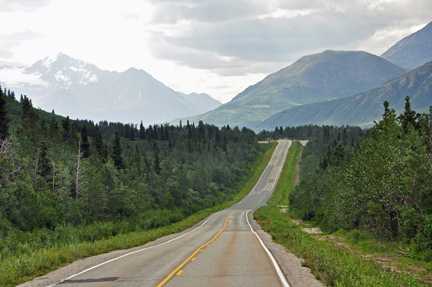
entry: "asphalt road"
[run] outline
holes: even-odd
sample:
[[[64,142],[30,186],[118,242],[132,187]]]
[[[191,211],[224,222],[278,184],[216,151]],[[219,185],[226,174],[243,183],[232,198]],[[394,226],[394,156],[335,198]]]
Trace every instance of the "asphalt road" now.
[[[248,223],[251,219],[253,211],[265,204],[273,191],[278,179],[291,142],[281,139],[268,165],[253,189],[244,199],[227,209],[214,214],[202,222],[199,227],[181,236],[167,242],[124,255],[119,258],[73,276],[55,285],[63,286],[160,286],[288,286],[272,259],[255,234]]]

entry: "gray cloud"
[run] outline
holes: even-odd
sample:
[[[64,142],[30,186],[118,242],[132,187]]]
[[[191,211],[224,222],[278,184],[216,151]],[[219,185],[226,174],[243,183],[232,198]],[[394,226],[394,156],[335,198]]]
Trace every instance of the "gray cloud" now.
[[[0,50],[0,59],[9,59],[13,57],[14,55],[14,49],[19,46],[23,43],[23,41],[29,40],[41,37],[41,35],[36,32],[30,30],[26,30],[26,31],[14,33],[9,35],[1,34],[0,35],[0,41],[2,44],[2,46]]]
[[[0,5],[2,12],[18,11],[31,12],[43,7],[47,6],[52,0],[0,0]]]
[[[360,43],[364,43],[378,31],[384,29],[402,29],[429,22],[432,18],[424,11],[432,11],[432,2],[420,0],[394,2],[364,1],[333,0],[328,1],[304,0],[283,1],[279,4],[268,1],[249,1],[245,0],[233,1],[190,1],[161,1],[157,2],[155,11],[152,17],[152,24],[164,28],[153,31],[153,40],[149,45],[154,57],[168,59],[182,65],[196,68],[212,70],[221,75],[238,75],[246,73],[263,72],[280,63],[291,63],[304,55],[331,49],[357,49]],[[181,30],[180,24],[187,22],[187,29]],[[175,33],[165,33],[165,29],[175,31]]]

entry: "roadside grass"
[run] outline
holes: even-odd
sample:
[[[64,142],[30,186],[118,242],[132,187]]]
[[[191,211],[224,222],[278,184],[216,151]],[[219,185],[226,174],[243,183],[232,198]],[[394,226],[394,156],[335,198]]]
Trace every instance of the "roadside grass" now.
[[[108,237],[92,242],[84,242],[76,244],[53,244],[53,246],[48,248],[34,249],[33,245],[29,242],[19,247],[24,251],[13,258],[3,258],[0,262],[0,286],[14,286],[44,275],[61,267],[69,264],[77,260],[117,250],[127,249],[143,245],[164,236],[180,232],[193,226],[213,213],[224,209],[241,200],[254,186],[267,165],[276,146],[276,143],[270,143],[266,145],[261,145],[262,152],[260,157],[251,165],[243,179],[236,184],[233,188],[236,192],[231,200],[219,205],[206,209],[200,211],[176,223],[150,230],[126,233]],[[78,232],[78,230],[72,230],[72,232]]]
[[[349,232],[342,230],[332,234],[309,234],[301,230],[311,226],[292,217],[293,216],[287,209],[271,205],[260,207],[254,214],[255,219],[266,232],[270,234],[275,242],[284,246],[287,250],[303,260],[302,266],[310,268],[315,277],[327,286],[432,286],[431,279],[432,263],[419,262],[411,258],[401,256],[396,250],[403,251],[401,246],[396,243],[385,242],[381,243],[377,242],[369,234],[355,230]],[[289,203],[283,198],[288,198],[296,177],[289,172],[283,172],[274,194],[267,203],[274,204]],[[299,156],[293,144],[288,154],[284,169],[295,170],[296,162],[300,159],[301,151]],[[280,195],[281,190],[289,190],[286,194]]]
[[[266,202],[271,205],[289,205],[289,195],[294,188],[295,179],[296,175],[295,163],[299,161],[304,147],[300,143],[299,141],[293,141],[286,158],[280,178],[271,198]]]
[[[346,245],[339,244],[335,242],[318,240],[316,235],[312,235],[304,232],[292,221],[288,214],[281,212],[278,207],[268,206],[264,206],[254,213],[255,220],[260,224],[264,231],[268,232],[276,243],[283,245],[290,252],[303,259],[302,266],[310,268],[315,277],[327,286],[422,286],[417,275],[410,275],[404,272],[400,273],[383,268],[379,263],[356,252],[352,252]]]

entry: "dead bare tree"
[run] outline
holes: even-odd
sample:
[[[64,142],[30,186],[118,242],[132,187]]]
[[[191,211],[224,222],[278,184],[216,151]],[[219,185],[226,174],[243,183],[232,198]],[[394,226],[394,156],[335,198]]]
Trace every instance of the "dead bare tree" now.
[[[0,140],[0,154],[3,158],[4,160],[8,161],[11,165],[7,170],[7,174],[6,179],[11,182],[16,183],[16,178],[15,174],[20,171],[21,167],[22,166],[16,166],[14,148],[12,135],[2,140]]]
[[[79,180],[82,178],[81,173],[83,173],[81,165],[82,164],[81,160],[83,156],[84,152],[81,152],[81,140],[80,138],[79,142],[77,159],[77,163],[76,178],[76,201],[78,201],[79,192],[82,187],[84,184],[84,182]]]

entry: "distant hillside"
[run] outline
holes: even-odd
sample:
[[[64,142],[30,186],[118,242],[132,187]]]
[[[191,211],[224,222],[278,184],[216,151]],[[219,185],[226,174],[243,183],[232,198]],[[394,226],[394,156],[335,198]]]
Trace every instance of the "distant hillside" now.
[[[196,122],[200,120],[217,125],[225,125],[254,126],[269,117],[285,109],[310,103],[342,98],[350,96],[362,91],[375,87],[389,80],[405,74],[408,70],[397,66],[380,57],[365,52],[339,51],[326,51],[321,53],[303,57],[290,66],[268,76],[263,80],[247,89],[238,95],[231,101],[210,112],[194,117],[187,117],[191,121]]]
[[[193,104],[196,108],[200,110],[200,113],[204,113],[213,110],[222,105],[222,103],[205,93],[197,94],[198,93],[185,94],[180,92],[176,92],[179,94],[189,102]]]
[[[20,126],[21,126],[22,120],[22,104],[17,101],[12,99],[8,97],[5,97],[6,101],[6,109],[8,113],[8,116],[10,120],[9,125],[10,130],[13,130]],[[44,120],[47,125],[49,125],[49,124],[53,118],[60,124],[62,119],[64,119],[64,117],[44,111],[39,109],[35,109],[36,113],[40,116],[39,117],[40,120]]]
[[[432,21],[421,30],[420,30],[402,39],[380,56],[395,64],[405,68],[414,69],[428,62],[432,61]]]
[[[386,100],[390,102],[390,108],[394,108],[399,114],[403,111],[406,95],[410,96],[412,108],[418,112],[427,112],[432,103],[432,62],[422,66],[403,76],[370,90],[358,94],[348,98],[325,102],[316,103],[285,110],[269,118],[255,129],[273,129],[277,126],[296,126],[308,124],[329,125],[351,125],[368,126],[372,125],[374,120],[380,120],[383,112],[383,101]]]
[[[32,99],[34,106],[50,111],[54,109],[57,114],[68,115],[72,118],[84,118],[96,121],[107,120],[112,122],[137,123],[151,124],[165,122],[176,117],[190,116],[202,113],[202,109],[198,108],[176,92],[155,79],[145,71],[131,68],[121,73],[101,70],[95,66],[62,54],[55,57],[48,57],[29,66],[20,68],[4,66],[0,68],[0,85],[9,89],[14,90],[17,96],[23,94]]]

